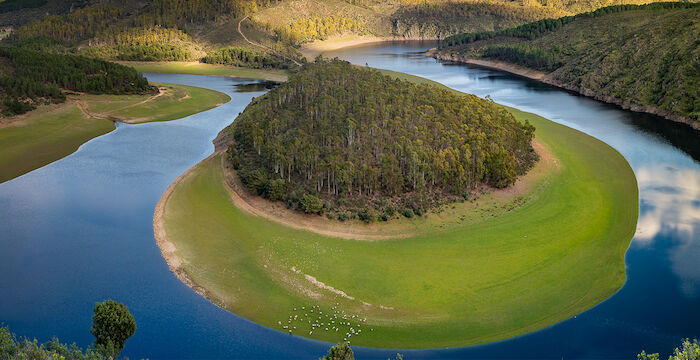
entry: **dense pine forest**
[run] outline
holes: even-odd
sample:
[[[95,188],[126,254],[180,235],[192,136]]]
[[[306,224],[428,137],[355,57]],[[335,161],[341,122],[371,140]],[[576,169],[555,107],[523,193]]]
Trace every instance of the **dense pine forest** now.
[[[283,69],[291,67],[292,63],[284,58],[270,54],[254,51],[239,47],[227,47],[208,53],[202,60],[202,62],[212,64],[220,64],[261,69],[268,68],[278,68]]]
[[[66,98],[64,90],[96,94],[135,94],[148,93],[156,91],[141,74],[129,67],[101,60],[78,56],[53,54],[17,48],[5,47],[0,47],[0,93],[3,114],[12,115],[24,113],[33,109],[42,104],[64,102]]]
[[[700,4],[684,2],[670,3],[654,3],[646,5],[621,5],[608,7],[587,13],[555,19],[547,19],[500,31],[461,34],[445,39],[438,52],[439,56],[495,59],[513,63],[548,73],[546,80],[599,98],[654,107],[651,111],[670,118],[692,123],[700,120],[700,95],[697,85],[700,81],[700,15]]]
[[[229,156],[243,183],[251,190],[271,200],[285,200],[289,205],[309,213],[327,212],[342,219],[347,216],[346,209],[357,210],[355,214],[364,220],[371,220],[380,212],[385,220],[398,212],[420,213],[441,203],[469,197],[469,193],[484,184],[501,188],[513,184],[517,176],[527,171],[538,158],[531,145],[534,129],[531,125],[519,123],[509,112],[493,103],[470,95],[461,95],[432,86],[415,84],[385,76],[375,70],[356,67],[339,60],[327,62],[319,60],[313,64],[306,65],[286,83],[253,101],[232,125],[234,143],[229,150]]]

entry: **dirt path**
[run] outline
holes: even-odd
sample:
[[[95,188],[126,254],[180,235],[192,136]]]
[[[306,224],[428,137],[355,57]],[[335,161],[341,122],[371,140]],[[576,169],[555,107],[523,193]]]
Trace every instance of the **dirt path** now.
[[[224,160],[222,156],[222,168],[229,195],[235,206],[251,214],[265,218],[295,229],[308,231],[327,236],[368,241],[411,237],[411,232],[401,232],[383,235],[382,230],[374,231],[367,231],[368,225],[362,225],[362,228],[329,221],[316,215],[308,215],[287,209],[279,203],[274,203],[255,195],[249,194],[232,169],[224,165]]]
[[[275,50],[261,44],[256,43],[248,39],[245,35],[241,30],[241,23],[249,17],[247,14],[245,17],[238,21],[237,28],[238,33],[242,36],[245,41],[252,45],[265,49],[274,53],[276,53],[276,51]],[[282,57],[293,62],[298,66],[301,66],[302,64],[293,59],[280,54],[276,54]]]
[[[87,104],[86,100],[75,100],[76,104],[83,114],[89,117],[94,118],[107,120],[115,122],[117,121],[124,122],[124,119],[118,117],[97,113],[90,111]]]
[[[417,234],[412,229],[391,228],[382,223],[368,224],[341,223],[337,221],[329,221],[324,217],[304,214],[287,208],[279,202],[271,202],[261,197],[249,193],[231,168],[226,166],[223,156],[221,165],[230,198],[235,206],[251,214],[265,218],[295,229],[308,231],[326,236],[365,241],[373,241],[402,238],[406,238]],[[546,147],[534,140],[533,147],[540,156],[540,161],[526,174],[519,177],[515,184],[504,189],[497,189],[489,188],[485,190],[495,198],[504,203],[510,201],[531,191],[534,185],[541,176],[545,176],[558,166],[558,162]]]

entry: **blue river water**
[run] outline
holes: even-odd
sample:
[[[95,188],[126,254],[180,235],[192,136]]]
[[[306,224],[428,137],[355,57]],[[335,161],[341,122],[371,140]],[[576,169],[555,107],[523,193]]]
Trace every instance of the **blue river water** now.
[[[149,80],[210,88],[229,94],[233,99],[223,106],[176,121],[134,125],[119,124],[115,131],[85,143],[75,154],[0,185],[0,321],[18,335],[38,338],[42,343],[54,336],[86,347],[94,340],[89,331],[94,303],[111,297],[127,304],[139,324],[135,335],[127,341],[123,354],[132,358],[169,359],[318,359],[331,344],[288,335],[253,323],[217,307],[189,289],[171,274],[153,239],[152,216],[155,205],[168,185],[179,175],[214,151],[211,141],[259,93],[249,80],[187,75],[147,74]],[[626,111],[538,83],[496,71],[453,64],[443,64],[418,53],[433,45],[424,43],[385,43],[336,51],[331,54],[353,62],[423,76],[459,90],[493,98],[497,102],[530,111],[585,132],[608,143],[622,153],[634,169],[640,188],[640,215],[637,232],[626,255],[627,281],[619,292],[592,309],[553,326],[512,339],[473,347],[401,351],[406,359],[511,358],[550,359],[634,359],[640,350],[667,353],[685,337],[700,337],[700,164],[697,160],[698,132],[650,116]],[[385,359],[397,351],[355,347],[357,359]]]

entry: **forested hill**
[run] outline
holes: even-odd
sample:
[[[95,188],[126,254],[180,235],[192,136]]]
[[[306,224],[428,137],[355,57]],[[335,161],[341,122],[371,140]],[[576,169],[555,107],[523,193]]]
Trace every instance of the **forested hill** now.
[[[64,90],[97,94],[136,94],[149,93],[157,91],[140,73],[129,67],[105,61],[77,56],[52,54],[29,50],[7,47],[0,47],[0,112],[4,115],[12,115],[24,113],[33,109],[42,104],[63,102],[66,98]]]
[[[459,32],[499,30],[540,19],[569,15],[611,4],[648,2],[649,0],[376,0],[54,0],[5,0],[0,3],[0,38],[6,35],[10,25],[14,29],[6,41],[20,42],[33,48],[55,52],[76,53],[112,60],[166,61],[196,61],[205,57],[222,59],[224,64],[260,68],[272,65],[284,68],[303,61],[297,47],[303,43],[347,35],[401,38],[442,38]],[[264,47],[251,44],[238,31],[238,24],[248,39]]]
[[[228,151],[243,183],[251,190],[273,200],[283,200],[307,212],[341,211],[346,205],[356,210],[377,202],[390,209],[409,209],[420,212],[441,202],[468,197],[469,192],[484,184],[499,187],[509,186],[533,165],[537,157],[531,145],[534,127],[518,122],[512,115],[500,106],[472,95],[461,95],[429,85],[418,85],[386,76],[373,69],[356,67],[340,60],[318,61],[307,65],[285,83],[253,101],[232,125],[234,143]]]
[[[654,113],[698,127],[700,115],[700,17],[700,3],[655,3],[641,6],[625,5],[604,8],[590,13],[550,20],[544,20],[501,31],[462,34],[447,38],[435,56],[455,60],[473,58],[501,60],[548,73],[543,80],[603,100],[635,109]]]

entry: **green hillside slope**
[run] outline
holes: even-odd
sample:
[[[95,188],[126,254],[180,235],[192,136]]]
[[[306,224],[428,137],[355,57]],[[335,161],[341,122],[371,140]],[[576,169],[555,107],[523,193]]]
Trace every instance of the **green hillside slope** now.
[[[28,44],[34,49],[76,53],[113,60],[150,61],[196,61],[221,48],[236,47],[235,52],[255,52],[251,58],[278,57],[267,63],[282,64],[282,68],[295,66],[302,61],[297,48],[302,44],[339,35],[362,35],[384,38],[441,38],[464,31],[494,31],[541,19],[558,17],[615,3],[643,3],[648,0],[520,0],[516,1],[494,0],[213,0],[156,0],[50,1],[34,0],[19,7],[12,2],[5,13],[0,13],[0,26],[14,26],[14,30],[5,42]],[[252,61],[254,67],[259,67],[259,61]],[[236,60],[235,65],[249,65]]]
[[[623,6],[604,8],[592,13],[552,20],[541,21],[498,32],[462,34],[447,39],[435,55],[439,58],[456,60],[481,59],[504,61],[547,73],[541,80],[635,110],[650,112],[697,127],[700,114],[700,14],[700,5],[692,3],[656,3],[642,6]]]

